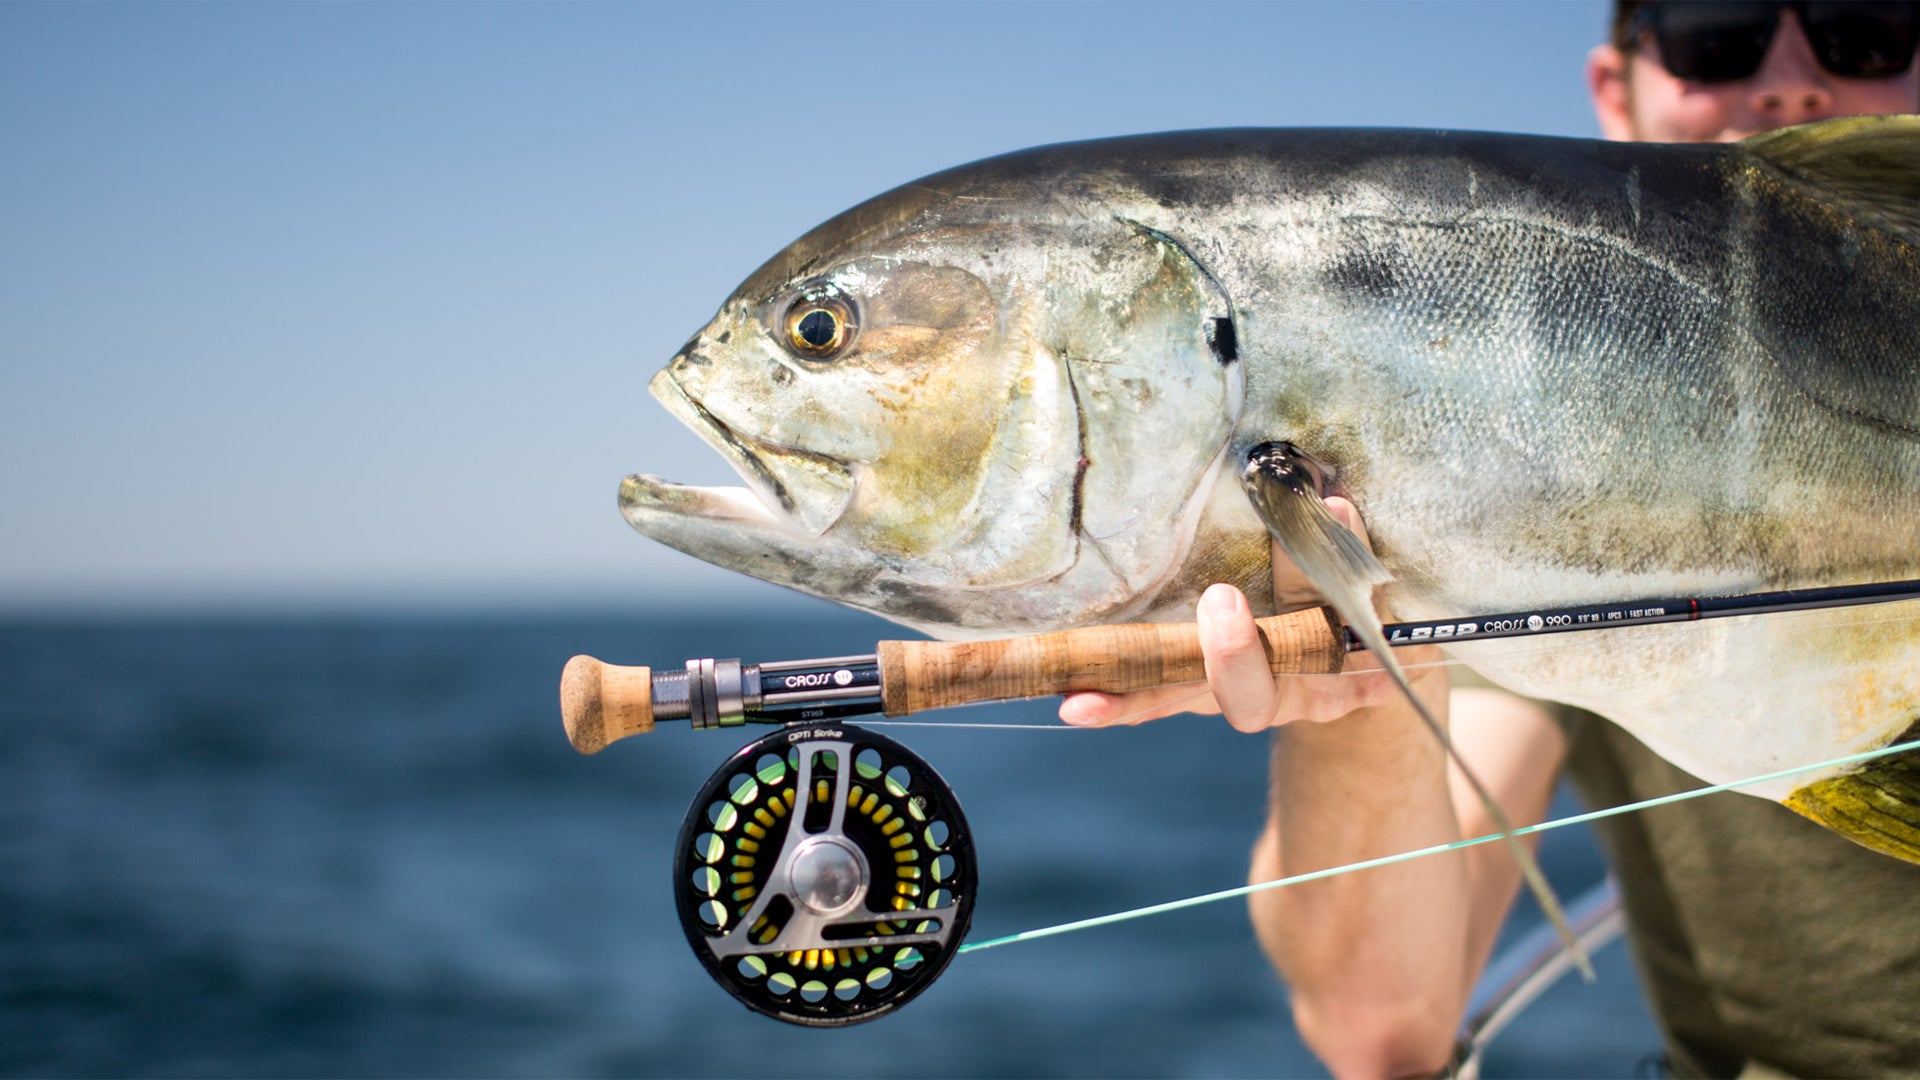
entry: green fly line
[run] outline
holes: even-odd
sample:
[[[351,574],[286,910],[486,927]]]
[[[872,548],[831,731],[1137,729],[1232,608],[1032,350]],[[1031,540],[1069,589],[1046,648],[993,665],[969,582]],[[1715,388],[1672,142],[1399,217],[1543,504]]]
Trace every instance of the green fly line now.
[[[1027,931],[962,945],[956,953],[965,953],[1107,925],[1241,897],[1259,892],[1394,864],[1461,849],[1502,839],[1498,832],[1373,859]],[[1920,738],[1835,759],[1562,818],[1514,829],[1513,836],[1523,836],[1678,802],[1823,769],[1854,764],[1910,750],[1920,750]]]

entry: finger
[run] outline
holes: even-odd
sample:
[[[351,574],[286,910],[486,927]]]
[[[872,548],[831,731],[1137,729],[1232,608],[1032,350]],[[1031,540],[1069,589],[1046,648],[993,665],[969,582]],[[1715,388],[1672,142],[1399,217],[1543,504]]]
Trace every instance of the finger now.
[[[1319,722],[1338,718],[1356,709],[1399,699],[1399,689],[1375,660],[1370,667],[1363,667],[1369,658],[1364,654],[1356,659],[1356,669],[1339,675],[1288,675],[1274,678],[1275,695],[1268,725],[1295,720]],[[1091,727],[1134,725],[1182,713],[1218,713],[1222,711],[1212,696],[1201,684],[1183,684],[1123,695],[1083,691],[1065,696],[1057,713],[1062,722],[1070,726]],[[1415,683],[1431,674],[1422,668],[1412,673]]]
[[[1197,628],[1212,697],[1229,723],[1239,731],[1254,732],[1271,726],[1275,713],[1276,691],[1267,656],[1245,596],[1231,585],[1217,584],[1209,587],[1200,599],[1197,610]]]
[[[1278,680],[1275,713],[1284,722],[1298,721],[1321,722],[1339,719],[1356,710],[1400,700],[1399,688],[1384,671],[1291,677]]]
[[[1137,724],[1183,712],[1218,712],[1202,684],[1187,683],[1160,687],[1151,690],[1119,695],[1096,692],[1081,692],[1068,695],[1063,699],[1058,715],[1062,722],[1074,726],[1098,727]]]
[[[1339,496],[1325,498],[1324,503],[1329,512],[1349,529],[1357,534],[1361,540],[1371,548],[1370,535],[1356,506],[1347,498]]]

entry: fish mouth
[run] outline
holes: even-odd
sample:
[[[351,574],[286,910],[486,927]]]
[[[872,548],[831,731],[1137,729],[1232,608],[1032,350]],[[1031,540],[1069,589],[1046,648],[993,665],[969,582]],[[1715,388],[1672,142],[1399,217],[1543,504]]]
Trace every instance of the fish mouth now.
[[[626,477],[621,486],[621,506],[628,519],[637,523],[635,512],[643,504],[654,511],[665,508],[657,495],[671,488],[674,497],[665,501],[685,512],[732,520],[797,525],[811,534],[822,534],[840,518],[852,498],[854,483],[847,464],[818,453],[768,442],[740,432],[707,410],[667,370],[660,371],[649,383],[649,390],[665,409],[717,451],[746,483],[746,488],[699,488],[673,484],[641,473]]]

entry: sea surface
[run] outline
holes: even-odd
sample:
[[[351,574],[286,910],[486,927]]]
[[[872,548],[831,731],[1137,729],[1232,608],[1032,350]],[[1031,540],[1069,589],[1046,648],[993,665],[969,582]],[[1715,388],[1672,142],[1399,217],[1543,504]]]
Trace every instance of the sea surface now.
[[[433,616],[18,621],[0,624],[0,1070],[18,1076],[666,1076],[920,1076],[1231,1077],[1324,1075],[1291,1028],[1284,991],[1256,949],[1241,900],[960,956],[919,999],[877,1022],[835,1030],[798,1029],[748,1012],[707,977],[678,928],[670,885],[672,848],[687,805],[711,772],[761,728],[695,732],[675,724],[584,758],[565,743],[555,708],[558,671],[572,653],[672,668],[697,655],[772,660],[868,652],[895,628],[853,612],[767,619],[745,609],[701,614]],[[1184,716],[1137,728],[1096,732],[884,727],[929,761],[958,794],[975,835],[981,879],[971,938],[976,940],[1240,885],[1262,807],[1266,743],[1207,717]],[[1659,1047],[1622,946],[1598,956],[1599,982],[1559,985],[1494,1045],[1487,1076],[1631,1076]],[[1599,882],[1604,870],[1586,833],[1548,833],[1540,856],[1564,897]],[[984,723],[1048,723],[1052,702],[957,709],[932,718]],[[1513,933],[1535,919],[1523,900]]]

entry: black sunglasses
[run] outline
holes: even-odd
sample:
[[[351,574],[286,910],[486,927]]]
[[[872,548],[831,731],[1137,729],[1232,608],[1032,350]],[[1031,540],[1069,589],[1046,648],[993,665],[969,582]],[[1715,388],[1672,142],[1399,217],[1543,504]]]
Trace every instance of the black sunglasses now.
[[[1851,78],[1882,78],[1903,74],[1912,64],[1920,36],[1920,3],[1888,0],[1793,0],[1779,3],[1766,0],[1657,0],[1638,11],[1627,26],[1632,39],[1651,29],[1664,67],[1677,78],[1704,83],[1731,82],[1755,75],[1777,30],[1781,9],[1793,9],[1820,65],[1832,75]]]

